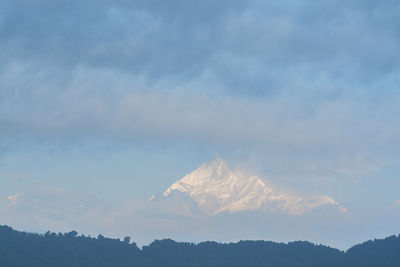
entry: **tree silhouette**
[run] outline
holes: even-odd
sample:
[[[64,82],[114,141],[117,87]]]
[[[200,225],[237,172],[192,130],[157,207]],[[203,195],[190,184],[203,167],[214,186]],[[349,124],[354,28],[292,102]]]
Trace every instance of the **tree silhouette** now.
[[[7,226],[0,226],[0,266],[9,267],[93,267],[107,267],[111,266],[120,267],[130,266],[163,267],[176,266],[211,267],[216,266],[220,267],[285,266],[291,267],[304,266],[345,266],[369,266],[400,267],[400,236],[391,236],[385,239],[369,241],[354,246],[345,252],[332,248],[303,241],[297,241],[286,244],[267,241],[241,241],[237,243],[222,244],[215,242],[203,242],[198,244],[177,242],[170,239],[156,240],[140,250],[135,243],[130,243],[130,237],[125,237],[122,242],[118,239],[111,239],[98,234],[98,238],[80,235],[75,230],[68,233],[57,233],[46,232],[44,235],[17,231]]]

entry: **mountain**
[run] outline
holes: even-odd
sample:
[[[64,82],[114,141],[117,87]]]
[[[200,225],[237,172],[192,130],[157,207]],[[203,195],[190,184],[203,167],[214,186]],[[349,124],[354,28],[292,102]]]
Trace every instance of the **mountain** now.
[[[192,215],[203,213],[205,214],[214,215],[224,212],[233,213],[249,210],[261,210],[271,212],[277,212],[295,215],[302,214],[315,208],[324,205],[334,205],[339,207],[343,210],[335,200],[325,195],[320,195],[307,198],[289,194],[275,188],[268,184],[257,175],[248,175],[246,171],[237,169],[233,170],[221,159],[216,159],[215,161],[206,163],[173,184],[162,194],[158,194],[151,197],[151,201],[159,201],[171,203],[175,202],[183,212]]]

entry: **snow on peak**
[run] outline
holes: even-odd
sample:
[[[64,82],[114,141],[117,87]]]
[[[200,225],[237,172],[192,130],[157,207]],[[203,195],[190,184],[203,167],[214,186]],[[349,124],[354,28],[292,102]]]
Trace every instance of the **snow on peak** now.
[[[256,175],[247,175],[243,170],[232,170],[221,158],[214,161],[205,163],[197,169],[183,177],[168,188],[163,194],[156,198],[167,199],[174,198],[177,194],[189,197],[203,213],[214,215],[223,212],[227,212],[232,213],[247,210],[266,210],[274,212],[279,212],[296,215],[301,214],[318,206],[330,204],[335,205],[339,204],[328,196],[318,196],[309,201],[297,196],[292,196],[278,191],[265,183],[261,178]]]

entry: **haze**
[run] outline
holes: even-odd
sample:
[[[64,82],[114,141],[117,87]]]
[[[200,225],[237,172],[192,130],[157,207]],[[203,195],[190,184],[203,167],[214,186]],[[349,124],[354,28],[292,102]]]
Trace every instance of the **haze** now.
[[[399,232],[400,208],[400,116],[400,19],[400,3],[394,0],[376,2],[367,0],[341,1],[191,1],[166,0],[162,1],[84,1],[16,0],[0,2],[0,225],[6,224],[21,230],[37,232],[51,231],[58,232],[75,230],[82,233],[96,235],[100,233],[114,237],[130,235],[136,243],[145,244],[156,238],[169,237],[185,241],[259,239],[282,241],[302,239],[343,248],[371,238],[388,236]],[[298,215],[251,211],[203,218],[181,216],[148,203],[150,196],[162,192],[190,172],[214,158],[221,158],[231,166],[257,174],[265,181],[292,196],[327,196],[339,204],[335,207],[326,207]]]

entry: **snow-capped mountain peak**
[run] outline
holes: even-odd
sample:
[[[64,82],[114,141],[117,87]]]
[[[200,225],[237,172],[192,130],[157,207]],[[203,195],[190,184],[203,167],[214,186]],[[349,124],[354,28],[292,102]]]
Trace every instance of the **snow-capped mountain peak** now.
[[[200,211],[206,214],[214,215],[223,212],[227,212],[232,213],[247,210],[266,210],[274,212],[276,211],[291,214],[300,214],[306,211],[321,205],[330,204],[337,205],[339,204],[328,196],[314,197],[311,201],[307,201],[300,197],[286,194],[276,190],[263,181],[258,175],[248,175],[244,170],[232,170],[221,158],[214,161],[205,163],[197,169],[182,178],[170,186],[163,194],[156,197],[158,200],[175,198],[179,195],[184,195],[186,199],[190,198],[191,201],[190,206],[192,211],[194,202]],[[184,202],[181,206],[188,209]],[[154,195],[151,199],[155,199]]]

